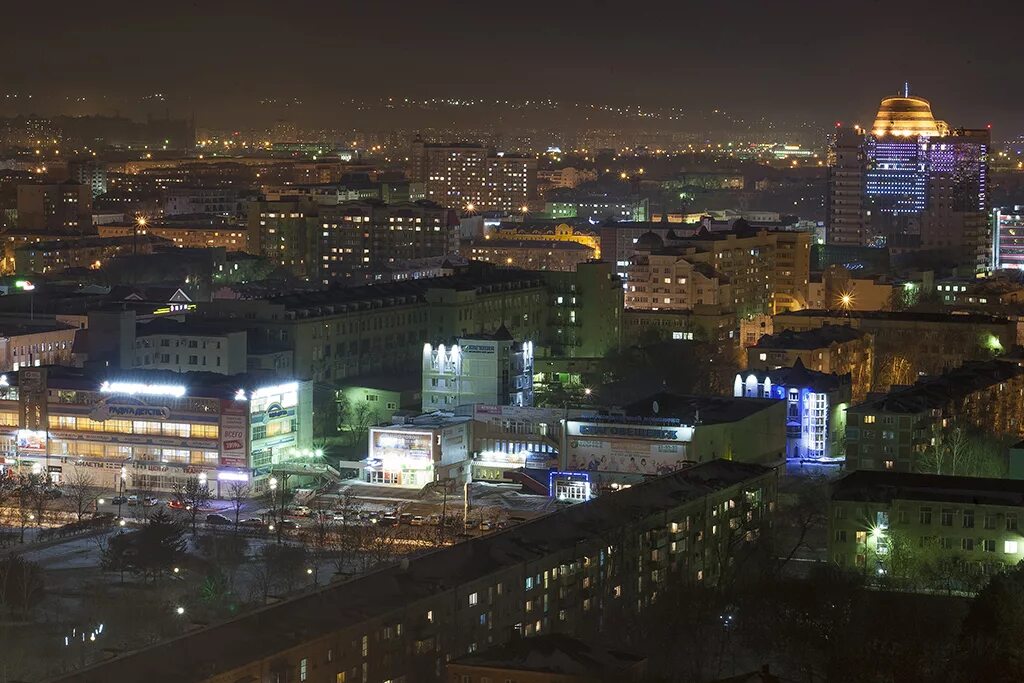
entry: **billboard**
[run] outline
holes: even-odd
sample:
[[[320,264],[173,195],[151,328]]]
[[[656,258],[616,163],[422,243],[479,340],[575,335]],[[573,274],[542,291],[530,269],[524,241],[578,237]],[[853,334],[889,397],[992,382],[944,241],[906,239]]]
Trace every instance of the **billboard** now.
[[[688,464],[687,453],[687,443],[692,440],[693,427],[676,423],[671,420],[648,419],[622,422],[573,420],[567,421],[567,444],[565,465],[568,469],[626,474],[649,475],[659,475],[678,470]]]
[[[247,403],[228,400],[221,400],[220,438],[220,465],[226,467],[233,467],[244,468],[248,466],[247,448],[248,434]]]

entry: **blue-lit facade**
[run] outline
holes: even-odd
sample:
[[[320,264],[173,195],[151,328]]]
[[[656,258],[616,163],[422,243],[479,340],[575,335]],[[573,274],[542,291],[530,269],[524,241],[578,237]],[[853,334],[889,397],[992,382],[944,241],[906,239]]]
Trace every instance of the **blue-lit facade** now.
[[[867,169],[865,176],[865,192],[873,211],[885,214],[915,214],[927,209],[928,189],[928,139],[923,137],[910,139],[890,137],[880,138],[869,136],[866,145]]]
[[[844,457],[833,435],[842,433],[845,428],[845,412],[851,397],[850,377],[807,370],[798,359],[796,367],[746,371],[737,374],[734,381],[734,397],[767,398],[786,402],[786,459],[795,461],[838,462]]]

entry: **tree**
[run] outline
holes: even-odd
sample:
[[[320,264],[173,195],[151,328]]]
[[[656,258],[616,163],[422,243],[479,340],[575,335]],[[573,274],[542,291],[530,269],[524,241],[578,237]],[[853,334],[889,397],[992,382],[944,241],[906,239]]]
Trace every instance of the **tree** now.
[[[997,477],[1002,475],[1006,467],[1002,461],[1000,444],[988,436],[966,427],[954,423],[944,427],[936,427],[933,432],[932,446],[918,456],[917,469],[922,472],[953,476],[984,476]]]
[[[140,575],[145,579],[151,578],[155,581],[179,563],[184,554],[186,546],[181,525],[163,510],[159,510],[149,518],[149,522],[138,531],[127,533],[119,533],[109,539],[101,554],[101,566],[108,571],[116,571],[121,574],[122,580],[125,571]]]
[[[237,533],[239,524],[240,512],[245,502],[249,499],[251,492],[251,488],[246,482],[233,482],[228,489],[228,500],[231,502],[234,513],[234,528]]]
[[[70,503],[78,521],[82,520],[86,512],[93,507],[96,497],[96,490],[95,479],[88,472],[77,468],[76,471],[64,480],[63,485],[64,498]]]
[[[23,616],[42,598],[44,591],[43,571],[38,564],[25,560],[18,556],[10,556],[0,561],[0,607],[16,615]]]
[[[380,422],[381,417],[377,410],[365,401],[354,401],[343,394],[339,394],[337,401],[338,422],[346,432],[348,446],[356,446],[366,439],[369,427]]]
[[[773,524],[779,552],[779,570],[783,569],[801,549],[813,549],[812,545],[807,542],[808,536],[814,529],[824,527],[827,521],[826,511],[828,507],[829,491],[827,478],[822,476],[792,478],[790,481],[796,490],[787,491],[788,495],[780,498],[776,522]]]
[[[149,523],[139,531],[137,544],[138,554],[136,562],[143,572],[155,579],[173,568],[180,560],[184,554],[186,546],[181,525],[161,508],[149,518]]]
[[[1010,570],[994,575],[975,598],[963,623],[956,655],[956,671],[960,681],[985,681],[989,683],[1007,683],[1024,680],[1024,652],[1020,647],[1020,636],[1024,631],[1024,564],[1019,564]]]
[[[201,482],[197,477],[190,477],[183,483],[175,483],[172,496],[182,507],[188,519],[193,535],[197,535],[197,521],[199,513],[212,499],[212,494],[205,482]]]

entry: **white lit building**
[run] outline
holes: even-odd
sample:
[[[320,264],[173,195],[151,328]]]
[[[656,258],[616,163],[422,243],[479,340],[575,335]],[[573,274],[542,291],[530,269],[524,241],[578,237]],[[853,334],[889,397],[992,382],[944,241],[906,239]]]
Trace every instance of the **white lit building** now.
[[[89,472],[98,488],[118,489],[123,476],[125,491],[165,493],[194,476],[208,482],[215,495],[226,496],[232,483],[247,483],[253,495],[265,490],[272,474],[297,476],[293,483],[323,474],[312,447],[312,384],[258,375],[230,375],[137,370],[91,372],[57,365],[23,369],[0,378],[0,430],[0,449],[5,467],[23,472],[48,473],[57,484],[79,470]]]
[[[373,483],[415,487],[421,487],[433,481],[447,479],[464,480],[468,461],[472,418],[442,413],[431,413],[412,418],[401,424],[371,427],[368,436],[368,454],[364,480]]]
[[[429,343],[424,345],[422,372],[422,411],[451,410],[459,406],[476,404],[526,406],[533,406],[533,382],[534,350],[532,341],[516,342],[505,327],[501,326],[493,335],[477,335],[458,338],[457,344],[447,347],[443,344],[434,347]]]

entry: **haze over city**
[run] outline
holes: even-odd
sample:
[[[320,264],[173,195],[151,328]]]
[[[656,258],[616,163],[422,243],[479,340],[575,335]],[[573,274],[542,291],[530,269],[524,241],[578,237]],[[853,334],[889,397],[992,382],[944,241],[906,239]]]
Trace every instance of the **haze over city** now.
[[[0,80],[0,683],[1017,683],[1024,679],[1020,642],[1024,613],[1024,97],[1016,80],[1024,59],[1012,32],[1024,17],[1020,4],[753,2],[284,3],[129,3],[5,6]]]

